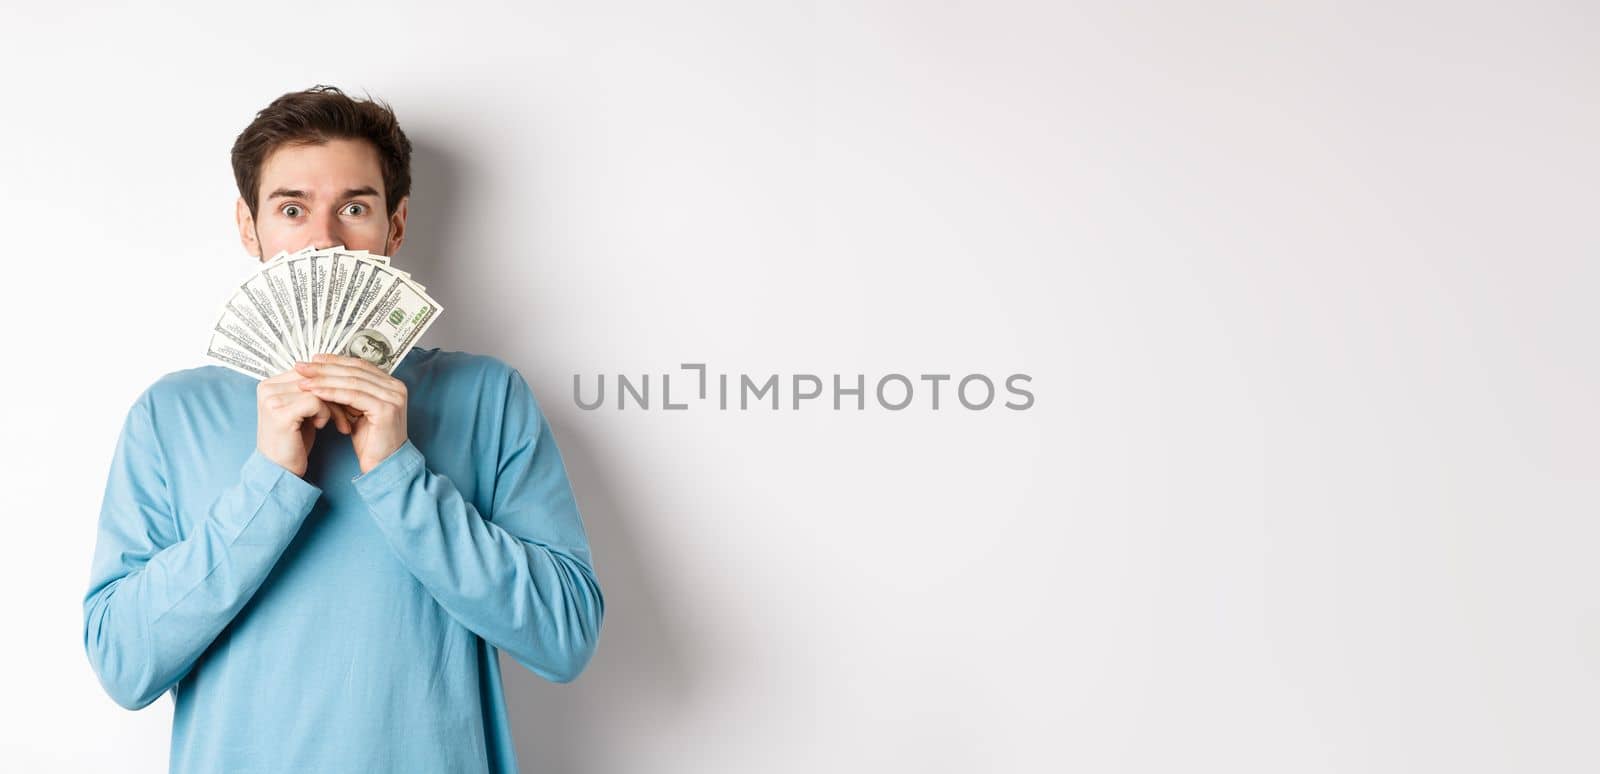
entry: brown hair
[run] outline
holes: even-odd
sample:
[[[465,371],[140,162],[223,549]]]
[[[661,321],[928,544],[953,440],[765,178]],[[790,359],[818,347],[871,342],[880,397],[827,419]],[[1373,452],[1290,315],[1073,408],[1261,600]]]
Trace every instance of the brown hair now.
[[[392,216],[402,198],[409,194],[411,143],[401,129],[391,108],[385,103],[372,99],[354,100],[334,86],[317,85],[303,91],[286,93],[258,112],[255,118],[236,138],[231,153],[234,174],[239,190],[253,217],[257,214],[260,172],[263,162],[274,150],[286,144],[321,144],[332,138],[368,140],[376,148],[382,168],[387,214]]]

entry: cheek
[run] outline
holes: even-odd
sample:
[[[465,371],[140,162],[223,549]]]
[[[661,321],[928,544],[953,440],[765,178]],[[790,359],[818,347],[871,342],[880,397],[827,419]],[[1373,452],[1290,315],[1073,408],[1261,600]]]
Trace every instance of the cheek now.
[[[268,256],[273,255],[282,250],[290,249],[285,246],[292,241],[290,232],[282,224],[271,219],[255,221],[255,233],[263,250]]]
[[[388,225],[386,221],[379,219],[374,219],[368,222],[356,225],[350,225],[345,228],[345,244],[353,249],[362,249],[381,254],[385,251],[388,232]]]

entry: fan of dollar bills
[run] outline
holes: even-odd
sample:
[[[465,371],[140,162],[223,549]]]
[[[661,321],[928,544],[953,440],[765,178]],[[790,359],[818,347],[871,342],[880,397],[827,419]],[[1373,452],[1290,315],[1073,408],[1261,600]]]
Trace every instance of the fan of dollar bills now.
[[[294,253],[281,252],[240,285],[221,311],[211,336],[207,357],[222,365],[260,380],[292,369],[296,360],[309,361],[315,353],[333,353],[364,358],[390,374],[443,310],[408,273],[391,267],[389,257],[337,247],[317,250],[309,247]]]

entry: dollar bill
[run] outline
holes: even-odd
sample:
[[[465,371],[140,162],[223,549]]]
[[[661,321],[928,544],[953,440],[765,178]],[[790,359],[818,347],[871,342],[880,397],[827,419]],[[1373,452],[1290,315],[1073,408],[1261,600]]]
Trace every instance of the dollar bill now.
[[[334,347],[335,353],[363,358],[391,374],[415,343],[438,317],[443,308],[407,278],[397,276],[377,302],[355,323],[353,327]]]
[[[208,342],[207,357],[242,374],[263,378],[292,369],[293,363],[326,352],[362,358],[391,374],[442,312],[442,308],[409,273],[393,266],[388,256],[346,249],[342,245],[319,250],[309,246],[294,252],[282,251],[259,265],[254,273],[239,284],[219,312]]]

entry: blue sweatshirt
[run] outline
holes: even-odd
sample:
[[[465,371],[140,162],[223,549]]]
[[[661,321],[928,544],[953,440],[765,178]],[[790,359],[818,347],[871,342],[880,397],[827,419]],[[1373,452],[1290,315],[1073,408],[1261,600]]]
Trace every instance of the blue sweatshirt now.
[[[330,424],[318,432],[303,479],[256,451],[256,380],[214,364],[167,374],[139,395],[126,416],[105,489],[84,615],[84,646],[107,694],[126,709],[142,709],[170,690],[175,698],[169,770],[179,773],[355,772],[504,773],[518,770],[496,652],[503,649],[539,677],[562,684],[577,678],[595,651],[604,609],[584,528],[552,431],[521,373],[494,357],[417,347],[393,374],[409,386],[408,442],[364,475],[348,438]]]

